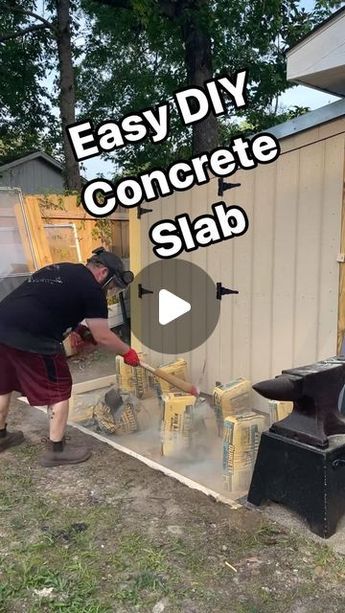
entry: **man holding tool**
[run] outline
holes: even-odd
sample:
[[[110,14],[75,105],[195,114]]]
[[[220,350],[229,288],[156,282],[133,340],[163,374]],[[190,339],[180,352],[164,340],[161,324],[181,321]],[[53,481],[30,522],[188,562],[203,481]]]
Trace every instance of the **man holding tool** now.
[[[88,260],[86,266],[82,264],[65,263],[50,265],[39,270],[0,303],[0,452],[24,441],[23,432],[7,432],[6,423],[12,391],[18,391],[25,395],[32,406],[48,406],[49,422],[49,432],[48,449],[40,460],[43,466],[53,466],[79,463],[88,459],[92,453],[85,447],[71,447],[65,444],[65,435],[72,385],[72,380],[62,343],[65,337],[85,319],[91,334],[96,343],[122,356],[126,364],[139,366],[138,354],[109,329],[106,292],[111,289],[120,291],[128,287],[134,276],[131,271],[125,271],[122,260],[111,252],[98,248]]]

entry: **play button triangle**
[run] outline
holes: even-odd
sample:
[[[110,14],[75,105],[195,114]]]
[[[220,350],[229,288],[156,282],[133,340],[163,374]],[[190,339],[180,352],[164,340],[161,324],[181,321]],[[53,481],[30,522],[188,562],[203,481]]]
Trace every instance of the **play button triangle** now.
[[[159,291],[159,323],[163,326],[171,322],[180,317],[191,310],[191,304],[176,295],[168,290],[163,289]]]

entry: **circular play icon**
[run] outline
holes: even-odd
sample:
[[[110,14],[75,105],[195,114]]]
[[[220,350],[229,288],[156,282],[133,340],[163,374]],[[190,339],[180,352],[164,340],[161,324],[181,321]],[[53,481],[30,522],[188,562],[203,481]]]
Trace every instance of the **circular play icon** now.
[[[210,336],[218,322],[220,307],[220,302],[217,298],[217,292],[216,285],[206,272],[194,264],[180,259],[172,259],[158,261],[145,267],[135,278],[131,286],[131,309],[132,313],[131,324],[134,335],[147,347],[160,353],[171,354],[178,354],[190,351],[201,345]]]

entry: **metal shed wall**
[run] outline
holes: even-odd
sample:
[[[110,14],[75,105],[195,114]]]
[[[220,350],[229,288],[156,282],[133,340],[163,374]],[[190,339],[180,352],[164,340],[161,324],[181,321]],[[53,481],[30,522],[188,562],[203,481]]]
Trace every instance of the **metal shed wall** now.
[[[188,362],[193,380],[199,383],[203,391],[211,391],[216,380],[225,382],[237,376],[247,377],[253,382],[279,374],[282,369],[304,364],[336,354],[338,309],[339,267],[337,256],[340,250],[340,239],[344,165],[345,117],[281,140],[282,153],[276,162],[232,175],[229,181],[241,183],[241,187],[224,192],[223,198],[218,197],[218,179],[214,178],[208,184],[149,203],[152,212],[137,220],[135,210],[130,211],[130,236],[131,264],[136,272],[155,260],[148,232],[152,224],[162,218],[172,218],[187,211],[192,219],[209,211],[211,204],[220,200],[243,207],[249,217],[249,228],[246,234],[188,254],[183,252],[180,257],[201,266],[216,282],[221,281],[224,286],[240,290],[240,294],[222,297],[220,321],[213,333],[203,345],[184,356]],[[153,364],[171,361],[175,356],[159,354],[143,347]]]
[[[64,182],[62,173],[46,162],[43,159],[38,158],[26,161],[0,173],[0,186],[9,187],[17,187],[21,188],[22,192],[28,194],[44,193],[48,192],[53,193],[62,193],[64,190]]]

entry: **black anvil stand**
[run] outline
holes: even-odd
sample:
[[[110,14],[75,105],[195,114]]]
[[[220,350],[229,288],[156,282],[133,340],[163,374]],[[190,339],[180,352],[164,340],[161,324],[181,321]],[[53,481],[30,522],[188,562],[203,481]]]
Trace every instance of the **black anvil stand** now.
[[[259,450],[247,499],[249,503],[258,506],[268,499],[282,504],[301,515],[307,522],[311,531],[324,538],[328,538],[336,532],[337,523],[345,511],[345,442],[339,445],[334,439],[328,440],[328,436],[345,434],[345,421],[341,418],[338,408],[339,393],[345,384],[345,356],[328,358],[314,364],[284,371],[276,378],[258,383],[252,387],[264,397],[275,400],[293,401],[293,411],[288,417],[272,425],[269,431],[262,434]]]

